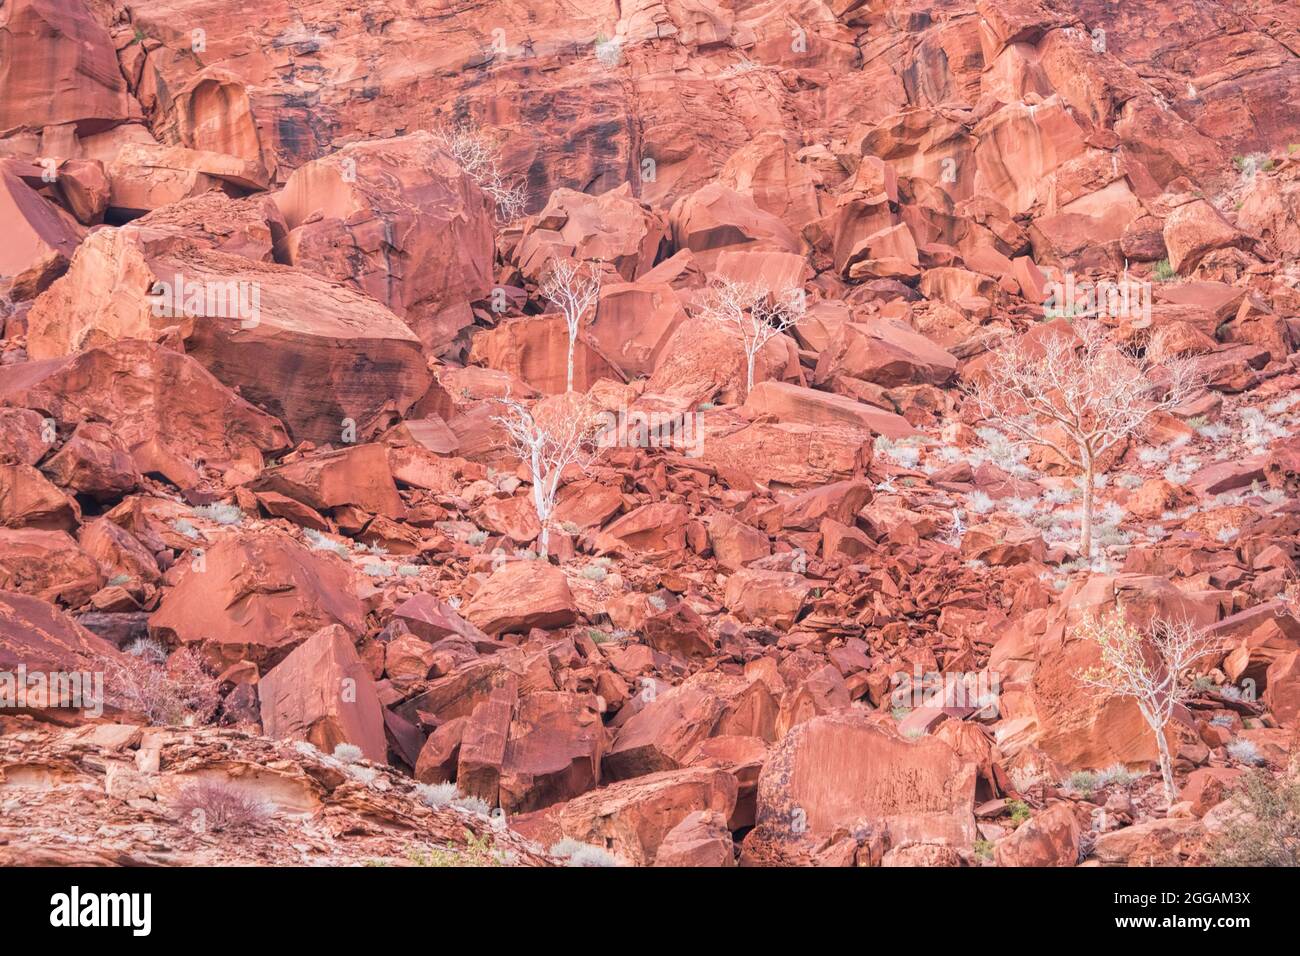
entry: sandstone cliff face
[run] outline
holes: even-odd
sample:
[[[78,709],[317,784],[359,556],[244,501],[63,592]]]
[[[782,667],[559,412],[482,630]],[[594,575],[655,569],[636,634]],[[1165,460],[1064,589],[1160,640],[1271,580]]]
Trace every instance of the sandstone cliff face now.
[[[0,11],[0,672],[102,671],[111,676],[102,713],[60,698],[0,712],[3,862],[386,862],[679,865],[1056,866],[1202,862],[1239,772],[1252,765],[1281,778],[1294,752],[1300,703],[1300,271],[1300,10],[1290,1],[970,0],[944,2],[597,0],[558,12],[550,0],[237,2],[215,0],[8,0]],[[1071,388],[1015,398],[1001,418],[977,400],[1009,347],[1033,364],[1062,339],[1076,356],[1094,332],[1120,352],[1111,379],[1145,370],[1132,410],[1192,384],[1094,457],[1098,474],[1085,497],[1065,415],[1026,439],[1016,424]],[[1155,729],[1130,696],[1099,695],[1079,675],[1102,660],[1089,623],[1120,611],[1146,636],[1173,621],[1214,642]],[[179,814],[196,799],[246,804],[244,838],[191,839]],[[40,847],[24,833],[64,825],[83,837],[66,853]],[[1185,798],[1168,806],[1157,729]],[[177,832],[162,853],[151,828]]]

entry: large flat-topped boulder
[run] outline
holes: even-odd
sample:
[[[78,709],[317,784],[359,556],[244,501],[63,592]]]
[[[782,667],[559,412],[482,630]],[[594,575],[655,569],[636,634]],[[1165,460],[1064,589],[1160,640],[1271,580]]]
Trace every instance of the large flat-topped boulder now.
[[[369,294],[404,319],[430,347],[440,347],[457,334],[438,316],[460,306],[465,323],[469,322],[468,302],[486,297],[491,287],[495,217],[492,201],[428,132],[420,131],[407,136],[356,143],[295,169],[276,198],[290,232],[280,246],[282,260]]]
[[[321,628],[338,623],[354,636],[364,627],[364,610],[355,593],[351,568],[334,553],[311,550],[282,533],[243,533],[222,538],[199,556],[190,555],[177,570],[158,610],[149,618],[150,633],[172,644],[197,645],[212,661],[228,664],[243,660],[273,664]]]
[[[389,405],[404,411],[428,389],[429,377],[418,339],[398,317],[369,297],[310,273],[213,250],[185,239],[141,249],[141,233],[126,227],[96,231],[79,249],[67,274],[35,302],[30,313],[28,348],[33,358],[51,358],[129,338],[151,340],[173,327],[186,341],[186,350],[225,383],[284,422],[296,440],[339,441],[349,420],[358,429]]]
[[[813,425],[826,424],[838,424],[857,427],[893,440],[917,434],[916,429],[901,416],[843,395],[820,391],[790,383],[769,380],[757,383],[747,397],[743,409],[755,417],[772,414],[777,420]]]
[[[220,470],[238,462],[254,472],[262,467],[264,456],[287,450],[290,440],[280,422],[243,400],[191,357],[145,341],[125,339],[72,356],[32,362],[8,369],[0,380],[0,404],[38,410],[69,430],[87,421],[107,422],[141,472],[160,472],[182,488],[198,480],[197,461]]]

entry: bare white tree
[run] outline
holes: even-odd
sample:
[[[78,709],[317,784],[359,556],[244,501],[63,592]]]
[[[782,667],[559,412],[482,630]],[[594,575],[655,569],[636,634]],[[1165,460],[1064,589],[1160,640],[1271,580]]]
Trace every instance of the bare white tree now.
[[[504,224],[512,223],[524,215],[527,198],[526,185],[520,181],[510,182],[502,171],[500,144],[493,136],[473,124],[461,124],[454,126],[439,126],[432,131],[436,143],[447,152],[495,203],[497,219]]]
[[[1152,415],[1179,405],[1202,384],[1194,360],[1172,356],[1155,360],[1112,342],[1100,322],[1080,322],[1073,327],[1073,333],[1052,330],[1031,344],[1022,337],[994,352],[989,363],[967,391],[982,417],[999,425],[1021,442],[1050,449],[1082,473],[1083,494],[1080,547],[1083,558],[1091,555],[1095,472],[1105,453],[1129,437],[1141,438]],[[1054,426],[1065,439],[1053,435]]]
[[[1172,759],[1165,731],[1176,705],[1191,696],[1190,672],[1195,665],[1217,651],[1220,645],[1189,621],[1154,620],[1146,632],[1130,624],[1122,608],[1106,616],[1090,616],[1084,619],[1076,633],[1100,646],[1101,662],[1076,674],[1081,683],[1107,695],[1134,698],[1144,719],[1156,737],[1166,799],[1171,805],[1177,796],[1172,767]]]
[[[795,325],[807,310],[804,290],[796,286],[775,291],[757,283],[714,276],[705,291],[699,314],[708,319],[738,331],[741,337],[746,359],[746,394],[753,389],[756,356],[771,339]]]
[[[568,334],[567,374],[566,391],[573,391],[574,357],[575,347],[583,317],[597,302],[601,283],[601,274],[594,265],[584,267],[582,263],[571,259],[555,259],[550,265],[549,272],[541,288],[542,294],[553,304],[560,308],[565,318]]]
[[[529,470],[534,505],[540,522],[539,553],[544,558],[549,552],[549,534],[556,500],[564,471],[572,465],[586,471],[601,453],[598,437],[604,423],[597,408],[586,395],[571,392],[541,400],[532,409],[508,395],[498,400],[505,412],[493,419],[506,430],[511,450]]]

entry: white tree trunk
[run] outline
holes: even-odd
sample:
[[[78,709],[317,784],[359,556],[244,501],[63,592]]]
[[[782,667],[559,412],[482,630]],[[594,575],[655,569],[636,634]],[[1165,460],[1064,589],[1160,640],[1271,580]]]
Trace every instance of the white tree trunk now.
[[[1083,458],[1083,491],[1080,546],[1082,559],[1090,562],[1091,556],[1094,490],[1094,464],[1090,453],[1085,452]]]
[[[1172,763],[1164,728],[1157,728],[1156,733],[1162,777],[1165,794],[1168,803],[1171,807],[1177,797],[1177,790],[1173,776]]]
[[[754,385],[754,375],[756,359],[756,352],[749,352],[747,355],[747,374],[746,397],[751,393]]]
[[[572,333],[569,338],[567,358],[567,380],[566,391],[570,392],[573,391],[574,366],[574,361],[575,341]]]
[[[533,468],[533,498],[541,529],[539,536],[539,553],[542,558],[548,557],[550,515],[554,497],[549,495],[544,476],[539,474],[540,464],[535,462]]]

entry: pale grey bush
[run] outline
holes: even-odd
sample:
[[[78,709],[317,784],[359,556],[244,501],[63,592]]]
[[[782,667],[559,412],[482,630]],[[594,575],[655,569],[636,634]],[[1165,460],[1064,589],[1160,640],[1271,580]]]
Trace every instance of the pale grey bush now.
[[[491,812],[491,806],[482,798],[475,796],[464,796],[451,801],[451,805],[481,816],[490,816]]]
[[[360,747],[349,743],[338,743],[333,751],[333,756],[337,759],[345,763],[350,764],[355,763],[363,758],[363,752]]]
[[[550,847],[550,855],[568,859],[568,866],[587,867],[619,867],[619,861],[605,849],[570,838],[564,838]]]
[[[1229,757],[1238,762],[1249,765],[1256,765],[1264,763],[1264,759],[1253,741],[1239,738],[1230,742],[1226,747],[1226,751]]]
[[[243,519],[243,513],[237,505],[226,503],[212,503],[191,508],[191,512],[197,517],[208,520],[221,525],[232,526],[241,524]]]
[[[302,531],[308,545],[312,550],[332,552],[346,559],[350,556],[350,550],[347,545],[342,542],[333,539],[321,532],[314,529],[307,528]]]
[[[453,783],[445,783],[433,785],[420,783],[415,786],[416,798],[426,805],[433,808],[441,808],[447,806],[460,797],[457,786]]]

